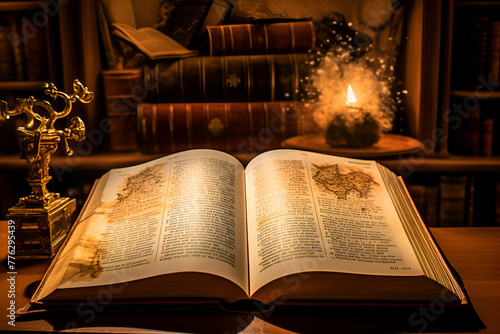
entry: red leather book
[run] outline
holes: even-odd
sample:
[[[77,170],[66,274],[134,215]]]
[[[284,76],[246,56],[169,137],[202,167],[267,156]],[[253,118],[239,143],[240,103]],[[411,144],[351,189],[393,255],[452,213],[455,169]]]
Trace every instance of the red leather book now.
[[[233,103],[140,103],[137,110],[139,147],[142,153],[169,153],[194,148],[211,148],[229,152],[246,153],[252,153],[280,147],[282,141],[289,137],[311,132],[314,126],[312,121],[313,107],[300,102],[235,102]]]
[[[170,103],[187,102],[193,103],[201,102],[295,101],[305,97],[307,89],[307,77],[311,68],[308,61],[309,54],[288,54],[282,55],[212,56],[187,58],[174,61],[157,61],[153,67],[144,67],[144,85],[147,93],[146,102],[166,102]]]
[[[291,22],[267,23],[236,24],[212,26],[207,27],[208,34],[210,45],[210,55],[214,56],[221,55],[244,55],[269,54],[305,53],[314,47],[315,39],[315,29],[312,21],[293,21]]]

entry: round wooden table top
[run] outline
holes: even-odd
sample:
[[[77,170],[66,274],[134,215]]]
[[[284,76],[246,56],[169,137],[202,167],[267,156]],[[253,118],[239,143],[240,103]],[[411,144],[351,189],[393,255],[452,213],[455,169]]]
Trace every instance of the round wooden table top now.
[[[404,136],[395,134],[383,134],[378,142],[371,146],[363,148],[333,147],[326,143],[325,137],[320,134],[309,134],[307,135],[297,136],[289,138],[283,141],[281,146],[285,148],[292,148],[346,157],[363,158],[374,158],[403,155],[411,153],[422,149],[423,145],[420,141],[414,138]]]

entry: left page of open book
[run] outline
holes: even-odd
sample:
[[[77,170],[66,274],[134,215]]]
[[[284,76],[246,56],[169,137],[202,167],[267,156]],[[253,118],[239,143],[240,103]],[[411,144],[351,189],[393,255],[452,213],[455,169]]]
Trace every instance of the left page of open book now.
[[[80,220],[74,228],[69,239],[50,270],[50,279],[45,279],[44,286],[37,299],[41,299],[56,289],[89,287],[130,281],[177,272],[201,272],[224,277],[247,291],[248,287],[247,256],[243,167],[238,160],[222,152],[211,150],[192,150],[175,154],[136,166],[111,170],[101,178]]]

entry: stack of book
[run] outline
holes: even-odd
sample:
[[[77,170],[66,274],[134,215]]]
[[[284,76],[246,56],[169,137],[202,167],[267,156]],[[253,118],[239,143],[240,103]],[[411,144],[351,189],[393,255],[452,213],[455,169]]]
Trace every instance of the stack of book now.
[[[279,147],[282,140],[301,133],[310,128],[312,108],[300,101],[306,96],[308,73],[311,67],[309,50],[314,47],[314,26],[312,21],[292,21],[288,22],[208,26],[209,54],[185,58],[173,61],[169,59],[159,60],[144,70],[144,87],[147,87],[145,101],[139,104],[137,112],[139,146],[142,153],[168,153],[191,148],[215,148],[223,151],[245,153],[256,152]]]
[[[126,69],[103,71],[104,90],[108,117],[112,121],[113,129],[110,135],[110,149],[115,150],[139,149],[142,153],[169,153],[191,148],[214,148],[229,152],[252,153],[278,147],[285,138],[312,131],[314,124],[312,117],[313,109],[307,102],[308,82],[312,56],[309,51],[315,47],[315,27],[311,20],[294,19],[236,24],[222,24],[223,18],[214,20],[210,13],[211,7],[206,7],[206,18],[198,23],[202,28],[198,36],[191,36],[190,42],[184,37],[178,41],[152,27],[132,27],[123,23],[110,23],[103,28],[109,28],[112,36],[133,45],[146,56],[143,66],[139,69]],[[185,47],[194,45],[193,39],[204,46],[194,51]],[[171,44],[168,50],[160,50],[159,45]],[[207,43],[200,43],[200,36],[204,36]],[[160,39],[170,43],[154,43]],[[228,9],[223,16],[227,18]],[[217,3],[211,2],[212,7]]]

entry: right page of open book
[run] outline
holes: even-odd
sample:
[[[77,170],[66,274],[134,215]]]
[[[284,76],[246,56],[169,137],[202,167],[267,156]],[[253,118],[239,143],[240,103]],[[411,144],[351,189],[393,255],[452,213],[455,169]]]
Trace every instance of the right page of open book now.
[[[286,275],[310,271],[322,271],[377,275],[422,275],[423,273],[379,172],[376,162],[338,157],[315,153],[292,150],[276,150],[264,153],[253,159],[246,168],[247,218],[249,249],[250,293],[252,294],[266,283]]]

